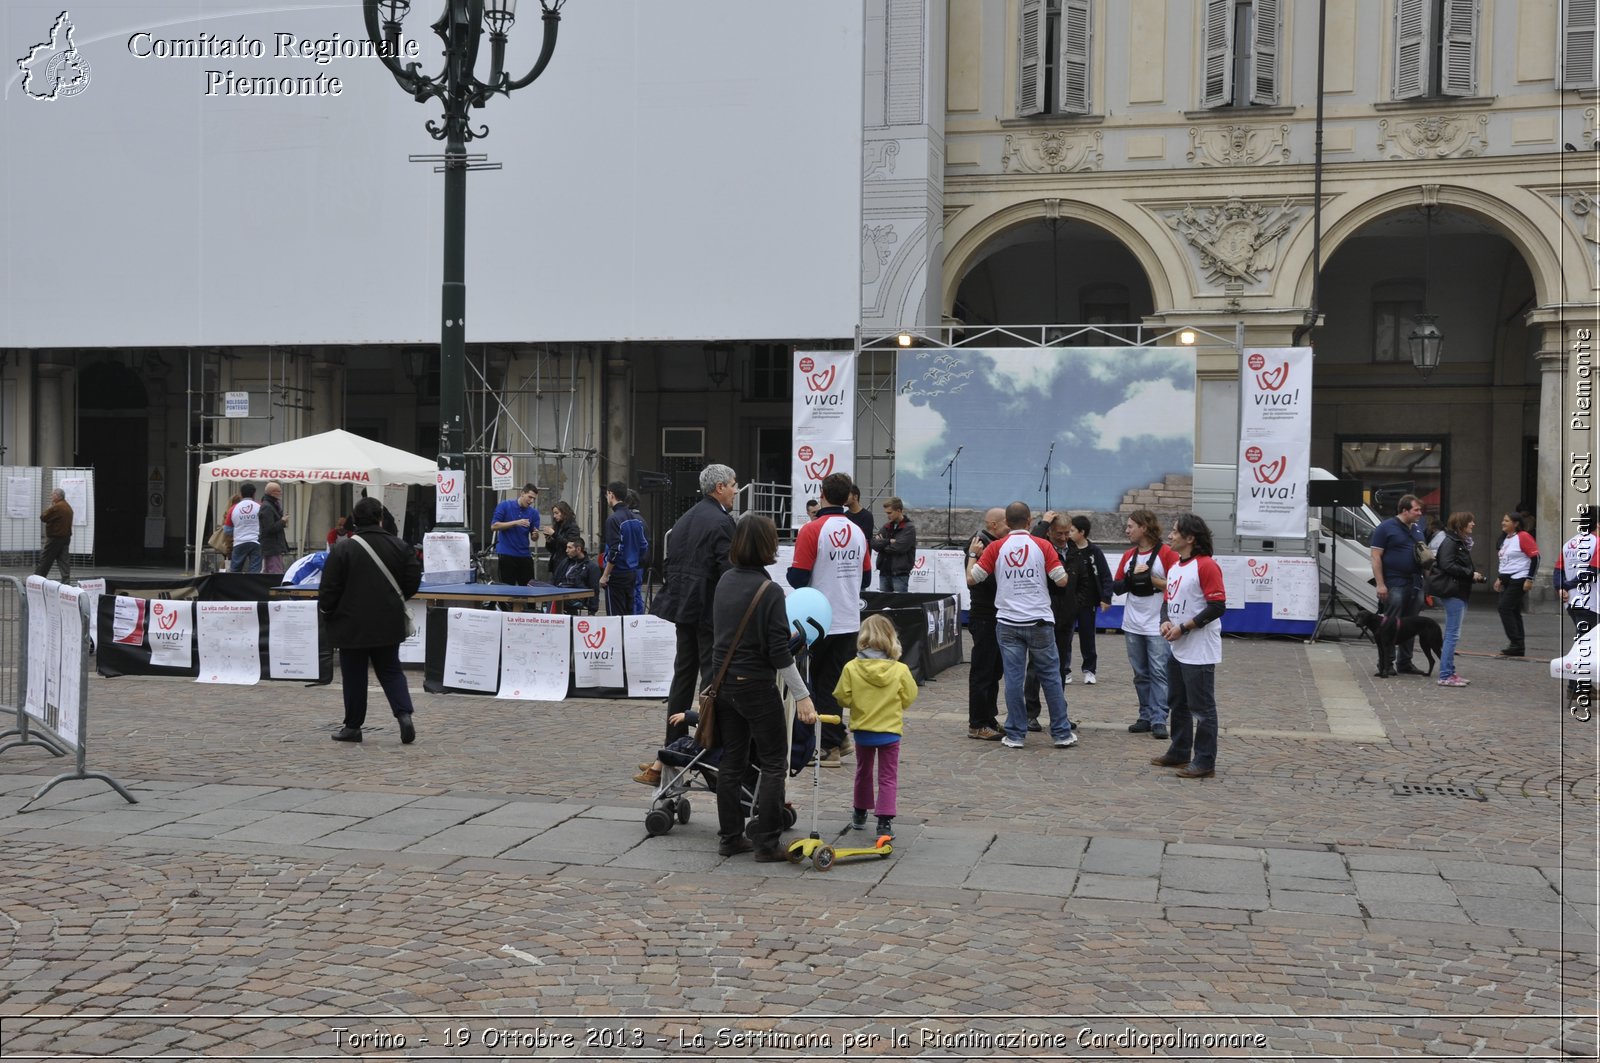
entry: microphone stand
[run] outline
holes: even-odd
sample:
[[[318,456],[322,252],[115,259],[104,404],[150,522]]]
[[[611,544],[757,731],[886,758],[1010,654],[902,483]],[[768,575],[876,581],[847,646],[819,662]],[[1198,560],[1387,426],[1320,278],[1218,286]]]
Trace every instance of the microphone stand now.
[[[1044,512],[1050,511],[1050,466],[1056,442],[1052,441],[1044,464],[1042,480],[1040,487],[1043,491],[1044,497]]]
[[[941,478],[948,476],[947,493],[947,543],[953,544],[953,500],[956,478],[956,462],[964,446],[960,444],[941,474]]]

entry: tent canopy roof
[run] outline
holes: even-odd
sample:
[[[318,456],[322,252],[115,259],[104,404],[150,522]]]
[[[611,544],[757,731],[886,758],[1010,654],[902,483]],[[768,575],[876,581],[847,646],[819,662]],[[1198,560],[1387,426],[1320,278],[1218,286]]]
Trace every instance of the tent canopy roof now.
[[[337,429],[323,433],[285,442],[228,457],[199,466],[200,487],[215,481],[292,482],[339,484],[345,483],[377,489],[386,484],[434,484],[438,467],[435,461]]]

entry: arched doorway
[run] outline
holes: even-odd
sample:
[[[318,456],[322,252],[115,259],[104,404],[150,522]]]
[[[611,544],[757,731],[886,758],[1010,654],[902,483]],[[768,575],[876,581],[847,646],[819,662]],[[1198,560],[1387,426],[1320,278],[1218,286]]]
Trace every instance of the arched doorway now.
[[[100,565],[133,565],[145,561],[145,520],[147,513],[149,414],[146,388],[138,373],[124,360],[127,356],[104,354],[78,371],[78,448],[76,464],[95,468],[95,559]]]
[[[1154,312],[1152,287],[1138,260],[1114,234],[1094,224],[1075,218],[1036,217],[1012,226],[988,241],[957,287],[953,315],[967,325],[1122,324],[1139,321]]]
[[[1314,463],[1364,483],[1378,512],[1388,516],[1400,494],[1415,493],[1423,499],[1429,517],[1441,519],[1456,510],[1472,510],[1482,527],[1493,526],[1487,516],[1534,503],[1539,411],[1538,330],[1524,321],[1537,304],[1536,285],[1529,263],[1493,217],[1454,205],[1403,206],[1369,221],[1338,245],[1323,268],[1321,301],[1326,323],[1316,334],[1317,380],[1313,411]],[[1412,366],[1407,342],[1418,314],[1433,315],[1445,339],[1440,367],[1425,375]]]

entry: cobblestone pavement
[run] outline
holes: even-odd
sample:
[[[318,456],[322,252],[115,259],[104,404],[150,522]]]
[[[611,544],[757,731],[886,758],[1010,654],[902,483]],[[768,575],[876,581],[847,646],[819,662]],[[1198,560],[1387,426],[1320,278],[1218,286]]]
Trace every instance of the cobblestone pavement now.
[[[1187,782],[1147,764],[1164,744],[1126,732],[1134,701],[1120,637],[1102,637],[1098,685],[1067,688],[1081,746],[1014,750],[965,738],[965,665],[925,685],[906,736],[894,854],[817,869],[717,857],[711,795],[697,795],[691,822],[653,839],[642,828],[650,792],[629,779],[661,734],[660,703],[588,700],[531,704],[418,694],[419,742],[401,747],[392,721],[375,715],[364,745],[330,743],[340,712],[338,687],[210,687],[159,678],[92,679],[89,767],[115,774],[140,800],[131,806],[96,781],[61,784],[23,815],[17,809],[63,763],[34,748],[0,754],[0,1056],[384,1055],[395,1058],[912,1055],[983,1058],[1050,1055],[1595,1058],[1597,725],[1570,718],[1543,661],[1492,660],[1497,622],[1470,614],[1462,690],[1415,678],[1374,680],[1370,644],[1228,639],[1218,685],[1224,731],[1216,779]],[[821,833],[836,838],[848,814],[850,770],[823,770]],[[789,785],[805,828],[813,801],[810,771]],[[1395,793],[1403,785],[1459,788],[1472,797]]]

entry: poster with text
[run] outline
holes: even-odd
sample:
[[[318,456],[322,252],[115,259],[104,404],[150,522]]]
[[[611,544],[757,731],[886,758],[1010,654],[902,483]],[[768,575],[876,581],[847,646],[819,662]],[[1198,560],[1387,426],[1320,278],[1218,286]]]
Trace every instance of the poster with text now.
[[[415,633],[400,643],[399,656],[402,663],[423,663],[425,659],[425,644],[428,610],[426,601],[414,598],[406,601],[407,611],[411,617]]]
[[[793,443],[791,479],[792,488],[791,517],[792,526],[798,528],[807,522],[806,503],[814,499],[820,501],[822,480],[834,473],[853,474],[854,441],[804,441],[797,438]]]
[[[624,658],[628,697],[666,697],[670,689],[676,654],[676,626],[668,621],[649,615],[623,617]]]
[[[151,654],[150,663],[155,666],[188,669],[193,663],[194,603],[188,601],[156,600],[149,603],[149,628],[148,637]]]
[[[1236,532],[1241,536],[1299,539],[1306,538],[1306,486],[1309,474],[1313,355],[1310,348],[1244,348],[1240,379],[1240,433],[1237,469]]]
[[[1274,620],[1316,620],[1318,613],[1318,561],[1314,558],[1276,558],[1273,569],[1271,614]]]
[[[621,622],[621,617],[585,617],[574,620],[572,641],[574,686],[581,689],[625,687]]]
[[[507,612],[502,615],[499,682],[497,694],[501,699],[556,701],[564,700],[568,691],[571,648],[570,619],[568,615]]]
[[[61,633],[58,699],[56,703],[59,707],[54,727],[57,734],[65,741],[75,747],[79,744],[79,712],[81,699],[84,662],[83,613],[82,592],[70,586],[59,585],[56,594],[55,605],[58,611],[58,622]]]
[[[853,441],[855,425],[855,397],[856,355],[854,351],[795,352],[793,387],[793,436],[796,441]]]
[[[1241,444],[1238,469],[1236,532],[1238,536],[1280,539],[1305,539],[1307,532],[1306,485],[1308,478],[1310,443],[1308,438]]]
[[[465,523],[466,515],[465,499],[466,491],[466,474],[464,470],[441,469],[436,475],[436,503],[435,524],[458,525]]]
[[[1214,558],[1223,576],[1226,596],[1226,604],[1228,609],[1243,609],[1247,602],[1247,559],[1235,556],[1218,556]]]
[[[318,630],[317,602],[312,601],[275,601],[268,604],[268,642],[269,674],[272,679],[299,679],[316,681],[319,677]]]
[[[195,625],[199,652],[199,674],[195,682],[215,684],[254,685],[260,682],[260,629],[255,602],[202,602],[196,603]],[[152,604],[152,617],[157,604],[181,604],[168,602]]]
[[[453,688],[494,693],[500,676],[501,617],[508,615],[494,610],[465,609],[452,607],[445,611],[447,620],[444,683]]]

